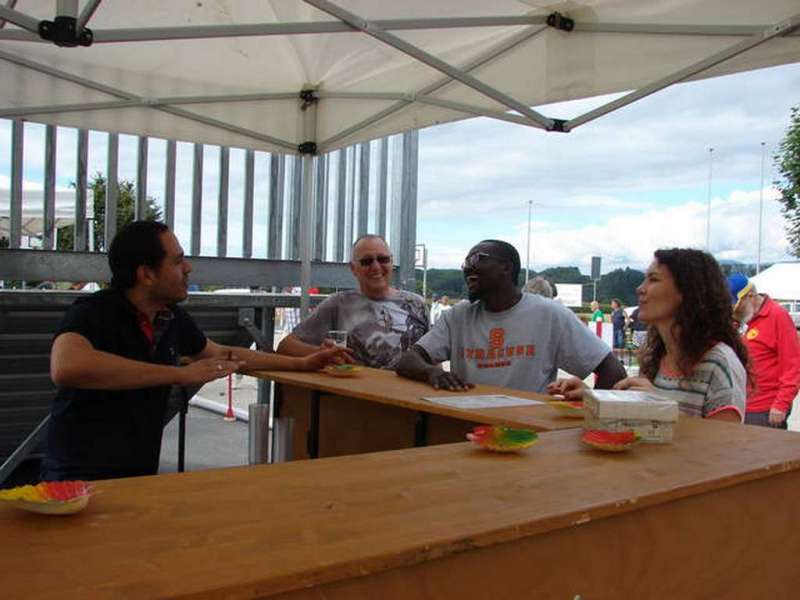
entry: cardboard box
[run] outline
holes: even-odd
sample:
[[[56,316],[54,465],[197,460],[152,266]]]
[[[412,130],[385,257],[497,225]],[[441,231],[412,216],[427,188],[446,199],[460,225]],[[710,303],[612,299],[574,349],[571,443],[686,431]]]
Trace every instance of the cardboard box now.
[[[615,432],[629,430],[635,430],[644,442],[657,443],[667,443],[672,441],[675,423],[678,419],[678,403],[661,391],[627,391],[587,389],[584,393],[584,408],[585,414],[584,429],[596,429]]]

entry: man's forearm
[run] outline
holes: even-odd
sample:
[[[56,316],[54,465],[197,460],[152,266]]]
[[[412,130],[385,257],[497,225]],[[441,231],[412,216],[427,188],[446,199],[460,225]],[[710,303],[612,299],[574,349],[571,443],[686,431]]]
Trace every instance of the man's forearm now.
[[[594,371],[597,376],[594,388],[599,389],[610,389],[619,381],[625,378],[627,374],[624,368],[617,358],[610,352],[601,362]]]
[[[278,354],[289,356],[306,356],[319,350],[319,346],[315,346],[304,342],[292,334],[288,334],[279,344],[277,351]]]
[[[285,355],[255,351],[242,347],[220,346],[224,354],[231,353],[234,358],[245,363],[243,370],[303,370],[307,368],[303,356]],[[312,347],[313,353],[321,349]]]
[[[51,377],[57,385],[76,388],[106,390],[126,390],[177,384],[182,384],[180,368],[168,365],[154,364],[130,359],[97,350],[89,350],[63,359],[51,365]]]
[[[443,371],[440,367],[432,365],[423,358],[420,353],[412,349],[404,353],[399,360],[395,370],[397,374],[403,377],[419,381],[428,382],[431,374],[432,373]]]

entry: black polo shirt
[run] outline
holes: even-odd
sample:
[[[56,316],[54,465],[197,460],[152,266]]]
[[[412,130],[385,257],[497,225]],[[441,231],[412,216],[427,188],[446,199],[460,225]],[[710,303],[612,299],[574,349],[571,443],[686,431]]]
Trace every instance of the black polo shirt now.
[[[166,406],[170,385],[132,390],[94,390],[60,387],[53,403],[47,436],[46,453],[42,465],[42,480],[82,479],[87,480],[157,474]],[[86,337],[95,349],[135,360],[159,364],[176,365],[180,357],[196,355],[205,348],[207,341],[190,316],[181,307],[171,306],[173,316],[154,348],[139,326],[137,310],[119,290],[107,289],[78,300],[71,306],[54,338],[62,333],[73,332]]]

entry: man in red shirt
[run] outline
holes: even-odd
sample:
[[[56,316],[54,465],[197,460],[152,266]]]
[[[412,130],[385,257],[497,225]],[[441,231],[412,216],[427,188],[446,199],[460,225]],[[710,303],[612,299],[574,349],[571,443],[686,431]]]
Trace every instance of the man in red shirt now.
[[[734,318],[744,327],[743,340],[748,350],[755,382],[747,397],[745,423],[787,429],[787,419],[800,386],[800,343],[792,319],[786,311],[766,294],[758,294],[754,285],[743,274],[735,273],[727,277],[734,307]]]

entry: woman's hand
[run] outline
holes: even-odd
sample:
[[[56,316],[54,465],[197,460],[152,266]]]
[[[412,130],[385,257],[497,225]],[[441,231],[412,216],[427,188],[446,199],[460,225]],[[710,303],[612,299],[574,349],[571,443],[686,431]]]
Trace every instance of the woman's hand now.
[[[612,388],[616,390],[633,390],[648,391],[654,389],[652,382],[646,378],[642,377],[628,377],[617,382]]]

